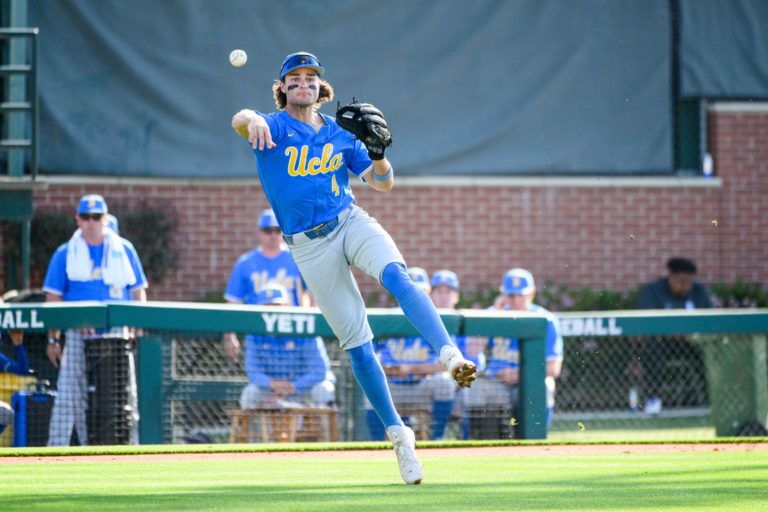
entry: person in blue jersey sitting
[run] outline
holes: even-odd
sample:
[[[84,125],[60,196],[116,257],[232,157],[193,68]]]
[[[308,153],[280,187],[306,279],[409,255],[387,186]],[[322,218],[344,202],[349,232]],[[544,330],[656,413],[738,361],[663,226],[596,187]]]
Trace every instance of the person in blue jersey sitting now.
[[[430,280],[431,289],[430,296],[437,309],[455,310],[460,299],[460,282],[457,274],[449,269],[435,271]],[[481,338],[461,336],[452,336],[457,346],[465,356],[469,360],[475,364],[480,374],[485,370],[486,362],[484,350],[485,340]],[[469,418],[465,413],[466,396],[472,393],[475,388],[463,388],[458,391],[451,416],[462,419],[462,432],[461,437],[469,439]]]
[[[309,295],[299,270],[282,238],[282,232],[272,209],[266,209],[261,214],[258,221],[258,246],[240,256],[233,266],[224,295],[225,300],[230,303],[259,304],[259,292],[268,284],[275,283],[284,286],[288,292],[291,306],[310,306]],[[237,360],[241,349],[239,340],[235,333],[228,332],[223,335],[223,349],[232,362]]]
[[[245,339],[245,368],[249,383],[243,390],[240,401],[241,409],[269,407],[285,407],[305,405],[323,406],[335,403],[335,378],[331,372],[328,357],[321,339],[316,337],[303,337],[248,334]],[[255,301],[256,305],[273,305],[286,306],[291,305],[290,293],[284,286],[276,283],[268,283],[261,288]]]
[[[24,376],[29,375],[29,367],[27,357],[23,345],[23,331],[9,331],[8,334],[13,344],[14,356],[13,360],[0,353],[0,373],[10,373]],[[14,415],[13,410],[9,404],[0,400],[0,434],[2,434],[7,426],[12,424]]]
[[[507,426],[514,427],[518,414],[519,388],[519,370],[520,356],[518,339],[498,336],[488,339],[490,357],[487,369],[468,399],[468,406],[473,409],[476,416],[482,409],[495,409],[509,412],[512,416],[506,418],[502,423],[503,428],[493,435],[507,435]],[[547,408],[547,428],[551,423],[554,410],[556,381],[561,371],[563,358],[563,343],[558,319],[544,308],[533,303],[536,291],[534,279],[530,272],[521,268],[512,268],[504,274],[500,289],[501,295],[496,298],[492,309],[504,311],[526,311],[544,313],[547,318],[546,353],[546,375],[545,379]]]
[[[432,420],[431,439],[442,439],[453,408],[457,388],[456,384],[440,362],[439,357],[428,343],[420,337],[378,339],[377,354],[385,371],[390,390],[396,407],[406,410],[422,410],[431,414]],[[375,440],[385,440],[385,427],[366,399],[366,417],[371,437]],[[431,294],[430,278],[426,271],[419,267],[409,267],[408,272],[412,280],[422,288],[426,294]]]

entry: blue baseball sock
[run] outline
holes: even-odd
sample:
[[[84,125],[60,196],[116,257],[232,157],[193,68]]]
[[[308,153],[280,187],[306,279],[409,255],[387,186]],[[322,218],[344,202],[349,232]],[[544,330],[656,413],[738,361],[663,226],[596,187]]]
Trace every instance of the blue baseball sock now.
[[[366,411],[366,421],[371,439],[371,440],[378,441],[384,440],[386,438],[386,434],[384,426],[382,422],[377,413],[374,410],[370,409]]]
[[[0,433],[1,435],[4,431],[6,427],[6,425],[4,424],[0,424]]]
[[[466,414],[462,417],[461,428],[462,426],[462,436],[464,440],[469,440],[470,438],[470,419],[468,413],[464,413]]]
[[[372,342],[369,341],[363,345],[347,350],[350,358],[352,370],[357,380],[384,426],[403,425],[402,421],[395,408],[387,383],[384,371],[373,350]]]
[[[436,400],[433,403],[432,418],[433,416],[433,428],[432,439],[441,439],[444,437],[446,428],[453,408],[454,400],[448,400],[444,401]]]
[[[382,273],[381,280],[382,285],[393,295],[408,319],[421,334],[424,339],[431,345],[436,354],[440,354],[441,347],[447,344],[455,347],[456,345],[448,334],[431,300],[424,290],[413,282],[402,264],[393,262],[386,266]]]

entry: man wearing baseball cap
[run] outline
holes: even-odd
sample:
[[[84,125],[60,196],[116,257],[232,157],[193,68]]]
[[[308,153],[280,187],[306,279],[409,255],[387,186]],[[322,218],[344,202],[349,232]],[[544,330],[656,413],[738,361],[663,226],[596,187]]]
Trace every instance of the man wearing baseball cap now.
[[[440,362],[438,354],[434,350],[421,336],[377,340],[377,354],[384,368],[390,390],[395,406],[402,409],[423,411],[431,415],[432,423],[431,439],[436,440],[443,439],[454,405],[457,389],[456,384]],[[365,400],[366,418],[372,440],[383,440],[386,434],[385,426],[372,407],[370,400]],[[423,290],[431,299],[433,291],[429,274],[423,267],[409,266],[407,272],[413,283]],[[461,346],[455,336],[450,337],[459,348]]]
[[[692,260],[680,257],[672,257],[666,261],[667,275],[651,282],[641,288],[636,304],[637,309],[684,309],[689,310],[713,307],[708,289],[704,285],[696,281],[697,266]],[[702,372],[703,366],[703,357],[700,349],[686,337],[675,339],[668,337],[649,336],[644,338],[641,348],[639,360],[642,365],[645,398],[643,410],[646,414],[657,415],[662,411],[662,393],[665,362],[674,355],[684,360],[696,371]]]
[[[407,270],[408,274],[413,282],[420,287],[427,293],[431,293],[431,288],[429,275],[424,268],[413,266],[415,267],[408,267]]]
[[[451,270],[443,269],[435,272],[430,279],[431,291],[430,295],[436,308],[453,310],[457,307],[460,297],[460,282],[457,274]],[[484,352],[485,340],[477,337],[453,336],[457,346],[469,361],[473,361],[481,374],[485,367],[486,361]],[[462,438],[469,439],[469,417],[466,413],[467,396],[473,394],[477,387],[460,389],[457,394],[451,415],[462,418]]]
[[[258,304],[260,300],[258,293],[268,284],[275,283],[287,288],[291,306],[307,306],[311,303],[299,270],[290,253],[283,242],[282,232],[272,209],[266,209],[260,214],[257,224],[258,246],[240,256],[234,264],[224,295],[225,300],[230,303]],[[223,337],[224,350],[231,360],[235,361],[240,353],[240,343],[235,333],[225,333]]]
[[[87,194],[78,201],[75,217],[78,227],[70,240],[55,251],[49,264],[43,286],[47,302],[72,301],[146,301],[147,280],[137,252],[132,244],[107,227],[107,203],[101,195]],[[87,444],[86,415],[87,393],[84,343],[91,338],[106,335],[128,336],[128,330],[118,327],[108,331],[68,329],[65,333],[63,351],[58,329],[49,330],[49,338],[46,352],[51,363],[59,369],[56,398],[51,416],[48,445],[53,446],[68,446],[74,431],[81,446]],[[135,395],[131,398],[133,409],[132,441],[137,442],[138,412]],[[135,374],[129,376],[133,384],[130,389],[135,389]]]
[[[547,426],[550,425],[554,409],[555,393],[555,380],[559,375],[562,367],[563,353],[563,343],[558,319],[544,308],[533,303],[536,291],[533,275],[523,268],[512,268],[503,275],[500,290],[501,294],[494,302],[492,309],[504,311],[525,311],[543,313],[547,318],[546,351],[546,373],[545,382],[547,393]],[[494,337],[488,340],[491,355],[485,375],[476,393],[471,396],[471,407],[493,407],[512,411],[512,418],[518,417],[519,381],[519,343],[516,338]],[[506,418],[501,424],[507,425],[510,418]]]
[[[420,484],[423,478],[423,469],[415,450],[415,434],[405,424],[395,408],[384,371],[375,355],[372,331],[368,322],[364,301],[350,267],[356,267],[379,282],[393,295],[405,315],[432,348],[458,385],[468,388],[476,378],[476,366],[464,358],[447,331],[429,298],[408,275],[405,260],[389,233],[358,204],[350,184],[350,176],[355,176],[379,192],[388,192],[394,187],[394,170],[385,152],[392,142],[392,136],[382,112],[371,104],[355,101],[337,110],[335,116],[322,115],[318,109],[333,98],[333,88],[322,77],[327,72],[316,56],[305,51],[287,55],[271,90],[278,112],[264,113],[248,108],[242,109],[232,116],[231,126],[237,135],[248,141],[265,194],[283,230],[286,242],[318,306],[349,358],[352,372],[386,429],[397,458],[401,477],[406,484]]]
[[[241,409],[247,409],[277,405],[288,406],[295,404],[322,406],[335,402],[335,376],[331,372],[328,358],[322,339],[318,337],[295,337],[248,334],[245,340],[245,367],[249,383],[243,390],[240,401]],[[254,305],[290,306],[293,302],[290,292],[280,283],[266,283],[256,295]]]

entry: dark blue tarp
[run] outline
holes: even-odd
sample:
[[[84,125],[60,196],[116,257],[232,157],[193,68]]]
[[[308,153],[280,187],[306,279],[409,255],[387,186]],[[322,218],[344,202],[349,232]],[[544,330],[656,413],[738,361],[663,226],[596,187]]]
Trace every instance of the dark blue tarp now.
[[[241,177],[254,175],[254,161],[245,144],[228,127],[232,114],[242,106],[272,111],[271,85],[285,54],[304,49],[318,55],[342,103],[355,96],[380,106],[390,122],[395,143],[388,154],[400,174],[499,175],[507,174],[666,173],[672,170],[670,67],[671,44],[669,10],[667,0],[394,0],[276,1],[256,0],[30,0],[30,25],[40,26],[41,168],[48,173],[197,177]],[[230,66],[226,57],[233,48],[246,49],[249,63],[239,70]],[[321,111],[334,113],[329,104]]]
[[[768,0],[680,0],[680,47],[681,95],[685,97],[704,97],[726,99],[768,99]]]

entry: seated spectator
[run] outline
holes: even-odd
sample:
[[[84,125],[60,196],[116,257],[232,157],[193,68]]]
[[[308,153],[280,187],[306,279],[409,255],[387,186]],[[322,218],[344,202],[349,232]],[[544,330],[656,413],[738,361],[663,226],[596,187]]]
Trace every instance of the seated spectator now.
[[[310,306],[310,297],[297,266],[283,239],[283,234],[272,209],[267,209],[262,212],[258,221],[258,246],[240,256],[233,266],[224,295],[225,300],[230,303],[258,304],[260,290],[268,283],[275,283],[284,286],[289,292],[292,306]],[[240,354],[240,342],[235,333],[223,333],[223,349],[231,361],[236,361]]]
[[[456,273],[449,270],[439,270],[433,274],[430,281],[431,289],[431,297],[437,309],[455,309],[460,299],[460,282]],[[458,347],[468,360],[472,361],[476,366],[479,373],[485,370],[484,339],[462,336],[452,336]],[[469,439],[469,418],[465,413],[465,396],[472,392],[472,388],[463,388],[456,394],[452,416],[462,419],[462,438]]]
[[[24,376],[29,374],[29,367],[26,354],[23,345],[23,331],[9,331],[9,335],[14,346],[14,359],[11,359],[0,353],[0,373],[11,373]],[[13,410],[9,404],[0,400],[0,434],[2,434],[7,426],[12,424],[14,415]]]
[[[473,388],[473,392],[468,395],[468,406],[472,409],[495,408],[505,411],[510,411],[513,420],[519,417],[519,365],[520,359],[518,338],[494,337],[488,340],[490,357],[486,372]],[[559,375],[562,367],[563,353],[563,342],[557,318],[542,307],[533,303],[536,291],[533,277],[531,273],[521,268],[513,268],[504,274],[500,288],[501,294],[494,302],[492,309],[507,311],[525,311],[545,313],[548,319],[546,341],[546,374],[545,381],[547,397],[547,428],[551,423],[555,400],[555,380]]]
[[[321,406],[335,403],[335,386],[322,339],[314,337],[293,337],[251,334],[246,336],[245,357],[245,367],[249,382],[242,392],[240,401],[242,409],[306,405]],[[284,286],[274,283],[268,283],[262,287],[255,302],[260,305],[291,305],[291,296]]]
[[[695,281],[697,268],[694,262],[686,258],[674,257],[667,261],[667,275],[645,285],[641,290],[636,303],[637,309],[685,309],[712,308],[712,303],[709,293],[703,285]],[[673,345],[688,352],[687,358],[702,367],[701,356],[696,347],[683,340],[666,337],[647,337],[642,345],[640,358],[643,368],[646,395],[644,407],[644,413],[656,415],[661,413],[663,403],[661,393],[664,364],[673,350]],[[686,342],[680,345],[680,341]]]
[[[456,384],[440,362],[438,356],[427,342],[420,337],[379,339],[376,345],[379,358],[384,369],[395,406],[399,409],[423,410],[432,414],[432,439],[442,439],[452,411],[457,388]],[[375,440],[385,440],[385,431],[384,426],[368,401],[366,399],[366,415],[371,438]],[[426,271],[419,267],[412,267],[407,270],[413,281],[421,286],[427,294],[431,292],[429,277]]]

